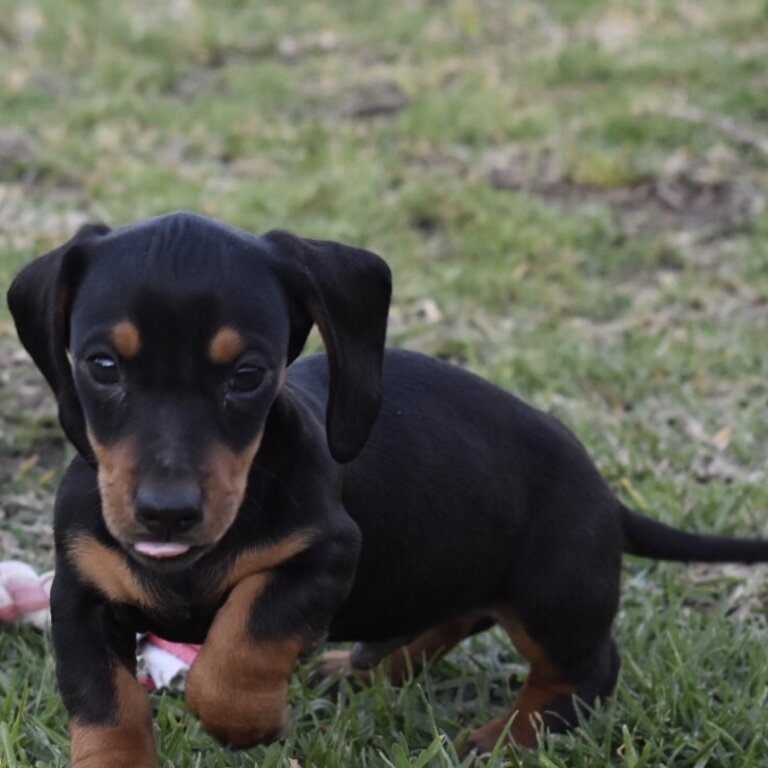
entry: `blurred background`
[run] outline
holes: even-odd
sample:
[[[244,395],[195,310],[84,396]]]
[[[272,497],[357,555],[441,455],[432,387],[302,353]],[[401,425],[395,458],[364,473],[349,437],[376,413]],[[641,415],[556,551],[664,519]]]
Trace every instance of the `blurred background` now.
[[[563,419],[580,436],[621,498],[656,518],[703,530],[768,534],[768,4],[763,0],[519,0],[337,0],[326,2],[0,0],[0,286],[5,290],[19,266],[65,240],[85,221],[102,220],[114,226],[174,209],[192,209],[256,232],[278,227],[367,247],[387,258],[396,277],[389,342],[463,364]],[[667,567],[631,561],[618,629],[626,667],[618,696],[576,736],[545,742],[540,753],[502,757],[510,765],[762,765],[766,763],[765,570]],[[404,693],[386,687],[325,697],[308,692],[300,676],[293,694],[299,724],[287,745],[234,757],[211,744],[173,696],[158,703],[167,765],[284,765],[289,756],[309,765],[409,766],[453,765],[450,744],[441,738],[502,709],[520,672],[518,660],[500,635],[469,643]],[[68,457],[48,391],[19,346],[5,306],[0,311],[0,556],[51,566],[51,499]],[[66,765],[66,730],[53,682],[47,639],[27,629],[0,629],[0,765]]]

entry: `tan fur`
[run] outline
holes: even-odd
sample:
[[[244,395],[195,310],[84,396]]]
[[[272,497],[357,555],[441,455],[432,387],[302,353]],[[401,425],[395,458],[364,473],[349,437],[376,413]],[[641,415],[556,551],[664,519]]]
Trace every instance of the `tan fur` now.
[[[189,706],[209,733],[220,741],[241,748],[273,740],[281,735],[287,723],[287,683],[302,649],[302,643],[296,638],[256,641],[248,630],[249,611],[268,585],[268,573],[257,573],[247,577],[235,586],[226,602],[219,611],[208,633],[204,646],[190,670],[187,682],[187,699]]]
[[[464,614],[436,626],[419,635],[410,643],[390,653],[382,662],[383,669],[393,685],[401,685],[411,673],[416,674],[423,668],[425,662],[433,662],[445,655],[457,644],[471,634],[483,614],[474,612]],[[324,678],[339,674],[363,683],[368,683],[373,680],[373,670],[359,669],[352,666],[351,652],[346,650],[332,650],[324,653],[313,669],[318,677]]]
[[[116,324],[112,330],[111,335],[112,342],[116,350],[121,357],[125,359],[130,359],[136,356],[140,351],[142,346],[139,331],[137,327],[131,322],[126,320]]]
[[[387,660],[388,672],[390,678],[395,685],[401,684],[408,676],[410,671],[417,673],[422,667],[425,660],[431,662],[440,658],[471,633],[481,617],[481,614],[469,613],[443,623],[420,635],[408,645],[397,650],[388,656]]]
[[[99,542],[88,534],[81,534],[72,538],[67,545],[68,555],[81,577],[112,601],[146,607],[155,607],[160,604],[158,598],[146,590],[130,570],[126,555]]]
[[[218,541],[230,527],[244,498],[250,467],[261,444],[261,433],[242,452],[237,453],[220,443],[215,444],[210,452],[205,467],[204,492],[205,519],[198,537],[208,543]]]
[[[535,747],[537,743],[537,728],[541,727],[543,715],[549,706],[558,700],[573,694],[573,686],[562,680],[559,670],[552,664],[545,651],[529,634],[516,618],[506,613],[499,616],[499,621],[508,633],[519,652],[530,663],[530,672],[513,708],[484,726],[473,731],[470,735],[471,742],[482,752],[491,752],[510,720],[514,717],[510,732],[510,736],[516,744],[526,747]]]
[[[137,485],[136,472],[137,457],[132,441],[126,440],[107,446],[101,444],[89,429],[88,437],[98,464],[98,472],[97,476],[102,504],[102,514],[110,534],[123,541],[129,533],[135,529],[133,501]]]
[[[71,745],[71,761],[73,768],[155,768],[157,764],[152,725],[152,717],[148,697],[134,677],[123,665],[116,665],[114,682],[118,703],[117,721],[112,725],[91,725],[80,723],[74,718],[70,723]]]
[[[542,725],[542,717],[549,706],[559,699],[573,693],[573,687],[566,684],[537,680],[533,668],[519,694],[514,707],[485,725],[472,731],[469,738],[474,747],[481,753],[491,752],[509,723],[514,718],[509,734],[510,740],[521,747],[534,748],[537,744],[537,734]]]
[[[209,357],[212,362],[216,364],[229,364],[235,361],[240,354],[244,351],[246,345],[244,340],[236,330],[230,327],[223,327],[214,335],[210,342],[208,350]]]
[[[223,575],[216,587],[217,594],[222,594],[249,576],[266,572],[274,568],[308,548],[311,542],[311,532],[301,531],[295,533],[276,543],[243,551],[239,553],[231,566]]]
[[[238,453],[219,443],[214,445],[204,466],[204,521],[194,532],[194,540],[190,539],[191,544],[212,545],[224,535],[232,523],[243,500],[247,483],[249,470],[262,441],[259,434],[242,452]],[[102,512],[108,531],[120,541],[132,541],[142,530],[135,520],[134,500],[137,484],[136,469],[137,459],[133,442],[125,440],[110,446],[102,445],[89,429],[88,437],[98,464],[98,482],[102,503]]]

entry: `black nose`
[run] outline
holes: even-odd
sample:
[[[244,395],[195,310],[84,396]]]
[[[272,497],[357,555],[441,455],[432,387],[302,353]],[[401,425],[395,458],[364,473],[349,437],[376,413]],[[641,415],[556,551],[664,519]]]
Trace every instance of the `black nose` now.
[[[203,520],[202,500],[200,488],[196,484],[191,483],[144,483],[139,486],[135,501],[135,519],[152,532],[168,535],[187,531]]]

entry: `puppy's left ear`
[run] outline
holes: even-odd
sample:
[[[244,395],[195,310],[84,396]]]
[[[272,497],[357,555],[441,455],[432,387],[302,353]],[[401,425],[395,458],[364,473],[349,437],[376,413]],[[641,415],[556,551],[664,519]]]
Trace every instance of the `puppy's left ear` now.
[[[391,272],[385,261],[371,252],[333,242],[304,239],[283,231],[271,231],[265,237],[278,257],[277,269],[296,305],[293,311],[289,363],[300,353],[313,322],[318,326],[326,349],[329,373],[329,391],[326,418],[327,440],[332,457],[341,463],[350,462],[362,449],[375,421],[382,399],[382,368],[388,311],[391,294]]]
[[[59,408],[59,419],[66,434],[81,455],[89,461],[93,460],[92,451],[86,435],[84,417],[75,390],[71,367],[67,354],[69,327],[69,312],[77,286],[83,274],[86,261],[81,249],[89,241],[110,232],[109,228],[101,224],[90,224],[82,227],[71,240],[58,248],[34,260],[19,273],[12,283],[7,296],[8,304],[16,325],[19,338],[55,394]]]

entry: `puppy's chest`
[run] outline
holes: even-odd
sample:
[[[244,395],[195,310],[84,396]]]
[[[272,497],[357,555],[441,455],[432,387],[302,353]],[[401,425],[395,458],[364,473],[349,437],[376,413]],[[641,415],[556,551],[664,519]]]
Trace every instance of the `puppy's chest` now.
[[[117,600],[126,608],[125,617],[136,631],[151,631],[167,639],[189,642],[202,642],[221,607],[227,602],[233,591],[246,589],[252,610],[258,605],[282,564],[304,550],[308,545],[308,534],[298,531],[270,545],[250,547],[222,558],[215,558],[206,563],[197,563],[187,571],[160,573],[131,565],[131,578],[122,591],[127,599]]]
[[[98,591],[112,606],[119,607],[126,617],[137,623],[137,630],[144,624],[174,626],[208,624],[226,597],[231,583],[224,576],[231,571],[231,566],[215,564],[211,567],[196,565],[178,572],[157,572],[135,562],[122,550],[108,545],[89,534],[79,534],[70,538],[66,545],[67,555],[79,580]]]
[[[227,551],[175,571],[151,569],[134,561],[126,553],[87,534],[74,535],[66,545],[68,557],[80,581],[97,590],[117,614],[121,623],[135,631],[152,631],[168,639],[196,642],[204,638],[217,613],[233,591],[245,589],[253,608],[259,602],[283,564],[309,548],[311,541],[311,531],[297,531],[268,543],[260,542],[238,551]]]
[[[179,642],[196,643],[203,643],[215,616],[216,607],[209,603],[198,603],[169,598],[165,603],[149,609],[123,605],[117,609],[121,620],[137,632],[151,632],[167,640]]]
[[[123,621],[139,632],[150,631],[168,640],[188,642],[203,642],[219,608],[226,600],[229,591],[222,589],[220,583],[211,579],[206,573],[179,578],[155,577],[142,580],[147,600],[139,604],[121,605],[118,610]]]

